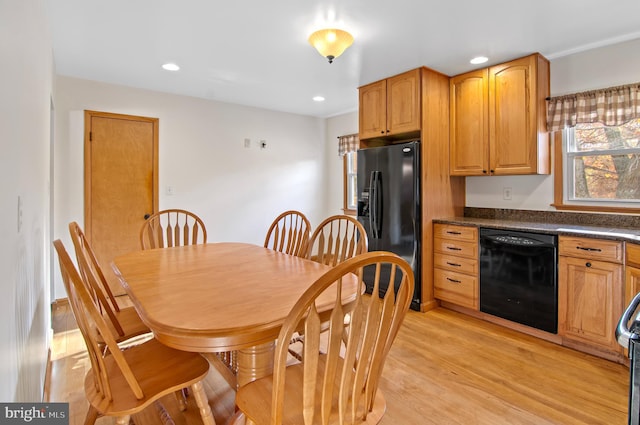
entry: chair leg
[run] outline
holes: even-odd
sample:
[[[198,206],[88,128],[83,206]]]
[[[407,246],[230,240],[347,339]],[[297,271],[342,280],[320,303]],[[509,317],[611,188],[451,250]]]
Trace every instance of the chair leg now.
[[[174,392],[175,397],[180,411],[185,411],[187,407],[186,396],[182,389]]]
[[[203,425],[216,425],[215,420],[211,411],[205,391],[201,381],[196,383],[191,386],[196,403],[203,421]]]
[[[85,418],[85,420],[84,425],[94,425],[96,421],[99,414],[99,412],[91,405],[89,405],[89,409]]]

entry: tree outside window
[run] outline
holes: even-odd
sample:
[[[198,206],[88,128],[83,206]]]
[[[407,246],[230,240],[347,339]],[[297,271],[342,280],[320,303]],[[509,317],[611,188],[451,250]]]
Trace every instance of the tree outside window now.
[[[640,119],[636,119],[617,126],[607,126],[601,123],[578,124],[568,131],[566,155],[566,162],[568,174],[567,182],[568,186],[567,194],[570,201],[588,201],[603,202],[640,203]]]

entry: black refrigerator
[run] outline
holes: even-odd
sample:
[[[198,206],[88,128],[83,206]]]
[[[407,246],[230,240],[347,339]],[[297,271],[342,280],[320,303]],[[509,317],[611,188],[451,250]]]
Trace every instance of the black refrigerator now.
[[[419,310],[421,299],[421,242],[420,169],[420,141],[412,141],[384,146],[359,149],[357,156],[358,221],[365,227],[368,237],[369,251],[388,251],[398,254],[412,266],[415,282],[415,287],[411,305],[412,309]],[[365,270],[364,280],[367,285],[367,292],[371,294],[373,287],[373,270]],[[389,288],[379,287],[379,296],[383,296]]]

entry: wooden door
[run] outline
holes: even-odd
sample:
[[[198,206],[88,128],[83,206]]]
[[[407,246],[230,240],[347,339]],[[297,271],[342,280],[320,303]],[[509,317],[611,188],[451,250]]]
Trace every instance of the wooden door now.
[[[450,79],[450,174],[458,176],[489,175],[488,96],[488,69],[485,68],[456,76]]]
[[[139,233],[146,216],[158,210],[158,119],[89,111],[85,111],[85,232],[115,294],[123,294],[124,290],[111,270],[111,262],[115,256],[140,249]]]
[[[421,113],[420,112],[420,69],[416,69],[387,79],[387,125],[386,129],[388,135],[393,135],[417,131],[420,130]]]
[[[380,137],[386,135],[386,80],[382,80],[359,88],[359,138],[362,140],[370,138]]]

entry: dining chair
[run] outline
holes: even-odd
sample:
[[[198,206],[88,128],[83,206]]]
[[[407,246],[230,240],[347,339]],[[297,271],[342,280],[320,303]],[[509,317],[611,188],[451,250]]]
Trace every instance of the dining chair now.
[[[99,416],[109,416],[116,417],[116,424],[128,425],[131,415],[139,412],[166,395],[190,386],[204,425],[216,425],[202,383],[209,370],[209,363],[200,354],[173,349],[160,343],[153,338],[139,344],[129,346],[124,349],[117,344],[116,337],[95,304],[87,286],[83,283],[82,278],[73,264],[62,242],[58,239],[53,244],[57,252],[63,282],[68,295],[73,313],[86,345],[91,366],[85,378],[84,387],[89,407],[84,425],[93,425]],[[104,341],[107,350],[102,350],[99,345],[98,336]]]
[[[365,228],[358,220],[350,216],[344,215],[334,215],[323,220],[314,231],[309,241],[306,258],[327,265],[334,266],[350,258],[367,252],[368,248],[368,240]],[[297,359],[301,357],[300,343],[304,343],[304,330],[299,330],[290,341],[290,354]],[[346,321],[350,320],[347,314]]]
[[[151,332],[149,328],[143,323],[133,306],[128,307],[120,306],[109,286],[102,269],[84,233],[77,222],[71,222],[68,227],[75,250],[77,263],[83,282],[87,285],[93,300],[99,311],[107,318],[107,322],[113,331],[117,342],[122,342],[134,337]]]
[[[309,242],[307,252],[307,258],[320,263],[333,266],[337,265],[345,260],[364,253],[368,251],[368,240],[365,228],[357,219],[347,215],[335,215],[325,219],[314,231]]]
[[[140,233],[140,241],[142,249],[162,248],[207,243],[207,235],[206,228],[203,221],[195,214],[189,211],[180,209],[167,209],[155,213],[148,217],[142,226]]]
[[[414,277],[410,264],[395,254],[383,251],[364,253],[344,261],[327,272],[308,288],[293,306],[283,324],[276,342],[273,374],[256,380],[239,388],[236,397],[237,412],[229,423],[235,424],[308,425],[319,423],[326,424],[374,424],[380,421],[386,407],[386,401],[378,387],[385,360],[410,305],[414,283]],[[393,289],[396,275],[401,279],[395,290],[388,290],[382,298],[369,296],[358,291],[350,311],[351,317],[348,327],[343,326],[346,312],[342,304],[342,285],[345,279],[355,279],[363,286],[363,274],[371,271],[375,277],[373,291],[377,294],[380,286],[387,281]],[[295,331],[301,327],[305,329],[305,341],[302,362],[288,365],[288,342]],[[320,307],[316,303],[322,293],[332,295],[329,331],[326,337],[321,336]],[[341,335],[345,332],[349,333],[345,344]]]
[[[284,212],[275,218],[268,230],[265,238],[264,247],[292,255],[302,257],[306,255],[311,226],[309,221],[303,213],[294,210],[290,210]]]

